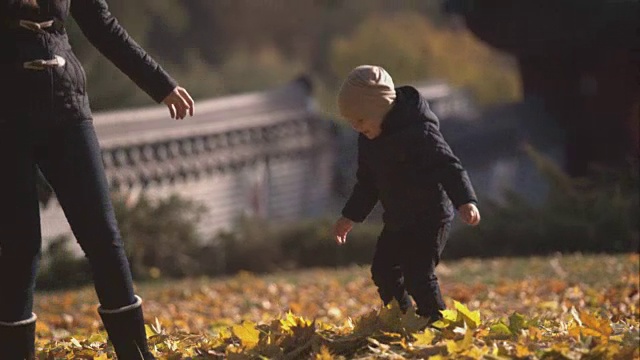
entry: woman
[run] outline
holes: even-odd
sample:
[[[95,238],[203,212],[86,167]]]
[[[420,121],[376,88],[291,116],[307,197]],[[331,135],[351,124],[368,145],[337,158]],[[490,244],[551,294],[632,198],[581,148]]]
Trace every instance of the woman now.
[[[119,359],[154,359],[146,342],[141,301],[134,293],[131,275],[111,203],[99,146],[92,123],[92,116],[86,91],[84,70],[70,47],[64,24],[70,14],[93,45],[157,102],[162,102],[168,107],[172,118],[181,119],[193,114],[194,103],[186,90],[178,85],[127,33],[109,11],[106,0],[0,0],[0,79],[9,93],[0,98],[0,233],[0,359],[32,359],[35,355],[34,343],[36,315],[32,313],[35,278],[39,263],[41,242],[39,210],[36,188],[36,170],[40,170],[52,186],[76,237],[91,265],[96,292],[100,303],[98,311]]]

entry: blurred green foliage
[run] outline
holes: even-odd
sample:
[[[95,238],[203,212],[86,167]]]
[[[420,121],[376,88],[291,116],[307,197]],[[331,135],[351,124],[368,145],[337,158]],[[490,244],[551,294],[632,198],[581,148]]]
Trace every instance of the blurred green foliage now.
[[[520,90],[516,66],[510,59],[488,48],[464,29],[450,23],[437,2],[404,2],[377,0],[330,1],[326,0],[302,0],[293,2],[284,0],[259,1],[193,0],[186,2],[174,0],[141,0],[133,3],[122,0],[109,0],[110,10],[133,37],[197,99],[263,89],[285,83],[301,73],[307,73],[316,83],[316,95],[321,108],[330,116],[335,116],[334,97],[341,80],[351,68],[364,63],[376,63],[387,67],[398,83],[415,83],[435,78],[447,80],[453,84],[470,87],[482,103],[518,99]],[[86,69],[92,106],[96,110],[151,105],[153,101],[140,90],[91,46],[71,19],[68,27],[72,44]]]
[[[134,201],[130,201],[118,195],[114,195],[114,208],[134,276],[138,278],[154,277],[160,275],[171,277],[182,277],[198,274],[200,266],[193,259],[202,245],[197,226],[205,210],[204,206],[192,201],[175,195],[162,199],[150,199],[144,195]]]

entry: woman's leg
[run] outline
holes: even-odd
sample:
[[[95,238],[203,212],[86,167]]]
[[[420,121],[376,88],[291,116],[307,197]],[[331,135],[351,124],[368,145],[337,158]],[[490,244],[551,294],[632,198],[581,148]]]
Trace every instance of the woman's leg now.
[[[38,152],[40,169],[51,185],[62,208],[74,234],[90,263],[98,299],[103,307],[116,308],[129,305],[135,302],[131,273],[110,198],[110,193],[103,166],[99,145],[91,121],[84,122],[51,130],[44,145]]]
[[[2,172],[0,179],[0,359],[32,358],[34,350],[34,332],[35,316],[32,312],[35,281],[39,263],[41,242],[39,208],[36,187],[36,169],[31,138],[25,130],[0,124],[0,168]]]
[[[126,359],[154,359],[147,347],[141,304],[141,300],[134,293],[131,273],[111,201],[108,183],[105,175],[98,141],[91,120],[51,131],[47,144],[39,154],[39,162],[41,170],[52,186],[75,236],[86,255],[91,265],[96,290],[100,303],[99,312],[110,338],[119,357]]]

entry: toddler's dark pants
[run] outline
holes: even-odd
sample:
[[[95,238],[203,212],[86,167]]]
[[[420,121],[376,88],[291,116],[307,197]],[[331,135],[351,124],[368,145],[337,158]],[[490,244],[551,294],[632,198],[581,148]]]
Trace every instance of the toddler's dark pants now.
[[[411,304],[410,295],[416,303],[417,315],[438,319],[442,316],[438,311],[446,308],[442,297],[435,270],[445,245],[450,227],[450,221],[437,222],[418,224],[396,228],[384,227],[377,243],[371,269],[372,278],[385,305],[391,302],[394,298],[398,300],[401,308],[407,309]]]
[[[31,318],[32,314],[34,286],[40,258],[41,238],[39,206],[36,188],[36,172],[37,166],[51,185],[78,241],[90,263],[96,291],[101,305],[108,309],[116,309],[136,302],[128,261],[126,257],[113,210],[99,146],[92,122],[88,120],[51,129],[31,129],[21,125],[0,122],[0,322],[14,322]]]

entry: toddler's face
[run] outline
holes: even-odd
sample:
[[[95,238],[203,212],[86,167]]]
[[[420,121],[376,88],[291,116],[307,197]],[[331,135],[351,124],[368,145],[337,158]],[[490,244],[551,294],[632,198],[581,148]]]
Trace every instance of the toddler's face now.
[[[376,120],[368,119],[359,119],[351,120],[350,118],[349,122],[354,130],[365,135],[369,139],[373,139],[379,136],[381,132],[381,122]]]

